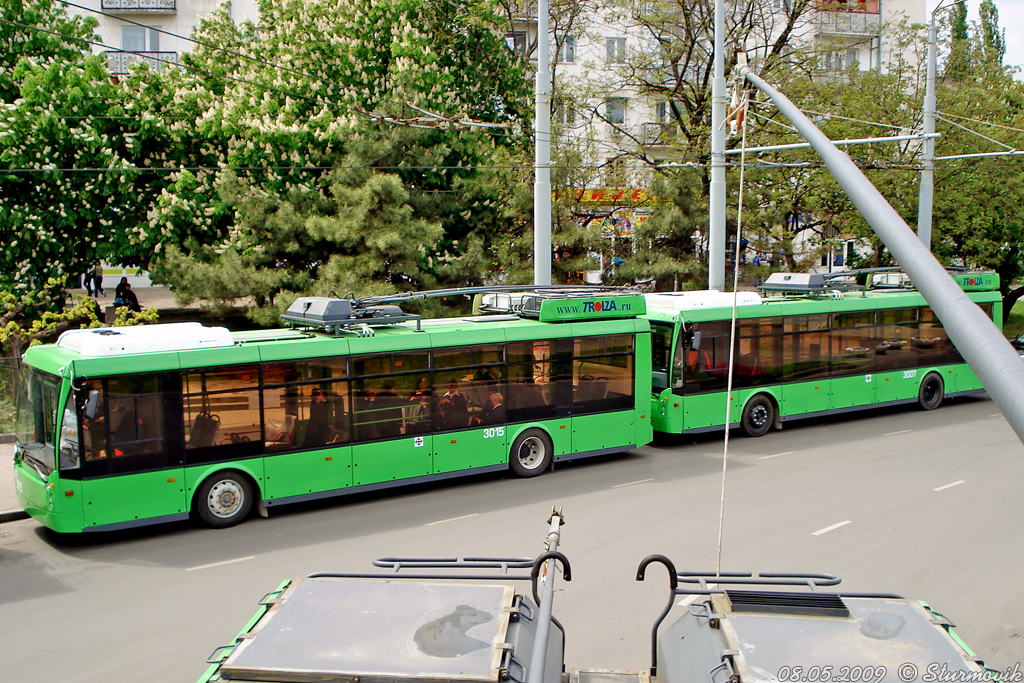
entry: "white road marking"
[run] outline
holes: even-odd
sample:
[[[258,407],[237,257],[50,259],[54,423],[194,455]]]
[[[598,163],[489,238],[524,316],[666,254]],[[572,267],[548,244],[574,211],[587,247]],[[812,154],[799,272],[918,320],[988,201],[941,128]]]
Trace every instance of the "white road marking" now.
[[[187,568],[186,571],[188,572],[206,569],[225,565],[247,561],[255,559],[254,555],[245,557],[228,560]]]
[[[815,536],[819,536],[842,527],[851,523],[851,520],[847,520],[832,525],[824,528],[812,533]]]
[[[905,429],[907,430],[904,430],[893,432],[883,434],[883,436],[891,436],[903,434],[912,432],[913,430],[909,429]]]
[[[445,523],[455,521],[471,518],[479,515],[479,513],[474,513],[465,515],[431,522],[424,525],[427,526],[431,526]]]
[[[649,478],[647,479],[634,481],[615,485],[611,486],[612,489],[630,486],[637,484],[646,483],[654,481],[654,478]]]
[[[986,417],[992,418],[995,417],[1003,417],[1003,413],[998,413],[994,414],[991,414]]]
[[[793,454],[795,451],[789,451],[785,452],[765,456],[761,456],[757,459],[769,459],[783,456]]]
[[[958,480],[958,481],[932,489],[934,491],[938,492],[966,483],[965,480]]]

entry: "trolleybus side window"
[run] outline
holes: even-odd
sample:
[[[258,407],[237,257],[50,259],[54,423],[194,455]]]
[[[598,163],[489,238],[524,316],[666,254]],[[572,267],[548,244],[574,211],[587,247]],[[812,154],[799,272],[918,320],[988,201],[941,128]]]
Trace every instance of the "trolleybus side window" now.
[[[105,380],[88,380],[76,393],[77,416],[80,429],[83,459],[82,476],[89,477],[158,469],[179,463],[180,443],[176,436],[181,427],[177,417],[176,378],[172,381],[174,393],[158,373],[118,376]]]
[[[581,414],[611,410],[626,409],[634,404],[634,374],[633,361],[634,337],[630,334],[622,334],[596,337],[577,338],[574,343],[573,364],[573,414]]]
[[[433,353],[435,376],[435,424],[437,429],[442,431],[478,425],[485,421],[491,424],[497,423],[501,413],[494,410],[493,405],[503,405],[506,393],[504,373],[505,353],[502,343],[476,346],[435,349]],[[495,394],[501,396],[492,401],[490,397]]]
[[[507,347],[508,359],[508,391],[507,414],[510,421],[541,419],[556,417],[555,392],[556,375],[554,366],[555,352],[555,341],[551,340],[530,341],[509,343]]]
[[[348,358],[320,358],[309,362],[292,362],[263,365],[263,428],[266,448],[270,451],[282,451],[319,446],[331,443],[343,443],[349,440],[351,429],[349,422],[350,404],[348,377]]]
[[[399,437],[404,434],[429,432],[432,406],[430,401],[433,391],[429,378],[429,354],[425,351],[378,354],[353,358],[353,371],[354,395],[352,401],[355,439],[361,441]]]
[[[826,313],[817,315],[807,315],[789,316],[784,319],[783,328],[781,377],[783,381],[801,381],[827,378],[829,374],[829,317]]]
[[[183,403],[186,437],[186,458],[189,463],[207,462],[262,453],[264,436],[261,416],[259,384],[259,368],[255,364],[186,371],[183,376]]]

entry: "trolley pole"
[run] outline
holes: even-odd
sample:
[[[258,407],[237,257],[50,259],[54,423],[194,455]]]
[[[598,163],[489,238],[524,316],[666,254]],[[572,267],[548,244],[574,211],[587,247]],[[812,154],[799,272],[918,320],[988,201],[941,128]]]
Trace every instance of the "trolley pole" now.
[[[543,584],[543,588],[540,594],[539,614],[537,620],[537,631],[528,676],[527,683],[544,683],[545,663],[547,653],[547,647],[552,619],[554,584],[554,579],[556,568],[556,560],[552,558],[545,561],[544,572],[540,580]],[[560,535],[560,527],[564,522],[562,510],[553,508],[549,520],[550,525],[546,546],[546,552],[553,553],[557,551]]]

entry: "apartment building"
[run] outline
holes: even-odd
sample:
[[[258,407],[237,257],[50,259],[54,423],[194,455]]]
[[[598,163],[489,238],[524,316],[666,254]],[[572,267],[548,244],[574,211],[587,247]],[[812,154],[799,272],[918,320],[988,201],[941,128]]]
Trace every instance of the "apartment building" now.
[[[106,53],[111,75],[127,74],[129,66],[140,61],[147,61],[152,69],[159,71],[176,62],[181,54],[190,50],[192,43],[188,40],[204,16],[220,7],[222,0],[76,0],[85,10],[68,6],[69,13],[94,17],[99,23],[100,45],[94,46],[94,51]],[[258,15],[255,0],[233,0],[228,8],[234,21],[256,20]]]
[[[709,83],[709,35],[694,35],[695,48],[687,61],[667,62],[661,39],[678,43],[686,34],[685,23],[664,14],[681,5],[659,1],[599,0],[581,23],[553,10],[551,29],[556,138],[563,145],[579,144],[583,161],[594,169],[578,192],[574,212],[580,222],[589,220],[612,245],[611,263],[631,247],[631,230],[647,218],[647,189],[655,166],[674,163],[676,137],[680,128],[671,93],[692,84],[696,90]],[[738,22],[750,25],[741,45],[727,45],[727,50],[742,47],[755,66],[784,30],[792,36],[792,43],[816,55],[819,71],[840,74],[850,67],[884,70],[896,56],[916,64],[916,54],[899,54],[892,34],[901,21],[922,24],[926,21],[925,0],[817,0],[798,22],[789,23],[786,16],[792,0],[726,0],[727,24]],[[536,47],[536,21],[523,11],[512,20],[508,45],[530,59]],[[608,254],[601,254],[601,271],[607,272]],[[842,255],[854,246],[843,243],[837,248]],[[829,265],[846,260],[829,254]],[[597,282],[601,273],[587,273],[589,279]]]

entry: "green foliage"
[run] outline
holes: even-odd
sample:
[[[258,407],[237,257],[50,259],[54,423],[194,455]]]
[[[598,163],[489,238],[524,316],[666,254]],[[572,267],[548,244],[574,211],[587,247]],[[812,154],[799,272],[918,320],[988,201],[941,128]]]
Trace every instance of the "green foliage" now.
[[[251,298],[253,320],[268,321],[297,294],[354,291],[366,294],[481,281],[488,270],[494,233],[502,228],[503,205],[513,189],[502,171],[486,170],[503,149],[521,149],[527,108],[522,68],[506,48],[488,4],[467,0],[428,4],[406,0],[319,2],[289,0],[260,3],[260,25],[235,25],[222,13],[210,16],[197,31],[199,40],[235,51],[238,55],[199,46],[183,60],[191,67],[162,76],[146,75],[151,93],[170,93],[169,100],[200,122],[199,129],[177,129],[183,148],[225,171],[177,175],[149,212],[150,231],[170,235],[160,247],[167,256],[151,270],[158,280],[171,284],[183,301],[201,298],[225,304],[241,298]],[[506,126],[496,129],[455,123],[468,120]],[[203,235],[188,236],[198,222]]]
[[[1005,29],[1000,29],[998,25],[998,11],[993,0],[983,0],[979,8],[980,21],[979,38],[979,46],[980,60],[984,63],[991,66],[1002,66],[1006,50]]]
[[[949,48],[945,66],[944,75],[949,78],[963,79],[971,72],[972,49],[967,18],[967,2],[960,2],[949,6],[946,22],[949,32]]]
[[[139,244],[140,226],[144,226],[148,204],[159,191],[160,177],[134,169],[150,164],[163,146],[163,125],[159,118],[137,119],[143,110],[132,89],[112,83],[106,69],[105,56],[92,54],[85,40],[93,40],[94,21],[71,16],[48,0],[7,3],[1,11],[7,16],[15,5],[25,14],[16,20],[26,27],[0,24],[0,41],[11,47],[0,60],[0,219],[0,236],[6,249],[0,254],[0,287],[20,291],[37,289],[52,280],[58,287],[47,294],[56,299],[62,283],[102,259],[141,265],[147,263],[153,252],[150,244]],[[34,24],[51,33],[33,30]]]
[[[68,14],[62,7],[49,0],[5,0],[0,9],[0,47],[0,101],[7,103],[12,102],[20,96],[20,83],[14,72],[23,59],[42,66],[79,61],[82,55],[89,52],[88,41],[95,40],[96,19],[86,19]],[[43,31],[35,30],[31,27],[41,27]]]

